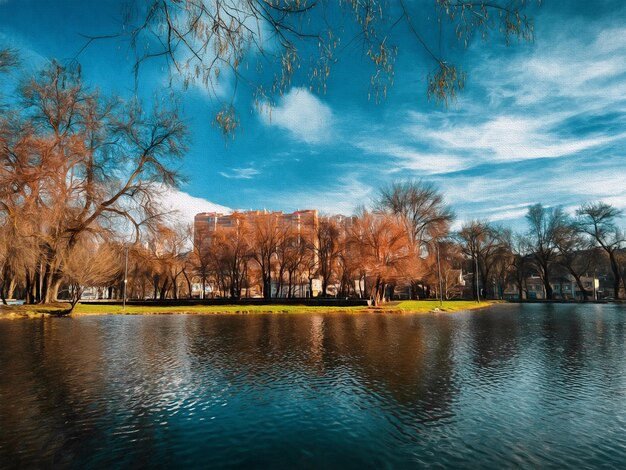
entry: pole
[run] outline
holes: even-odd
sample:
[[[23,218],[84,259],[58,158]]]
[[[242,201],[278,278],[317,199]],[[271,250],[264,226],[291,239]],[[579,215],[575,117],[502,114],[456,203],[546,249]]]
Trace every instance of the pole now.
[[[125,264],[124,273],[123,294],[123,309],[125,312],[126,303],[127,279],[128,259],[128,246],[126,246],[125,249]]]
[[[439,288],[440,306],[443,307],[443,295],[442,278],[441,273],[440,256],[439,243],[437,240],[436,242],[437,260],[438,268]]]
[[[475,274],[474,274],[476,286],[476,290],[477,302],[480,302],[480,291],[479,286],[478,267],[478,258],[476,254],[475,259]]]

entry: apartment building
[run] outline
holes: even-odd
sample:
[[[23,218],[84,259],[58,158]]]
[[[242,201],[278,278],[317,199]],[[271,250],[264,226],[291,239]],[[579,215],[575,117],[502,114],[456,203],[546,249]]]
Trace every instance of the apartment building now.
[[[251,210],[249,211],[238,211],[228,214],[219,213],[213,212],[197,214],[194,219],[194,241],[196,245],[200,250],[207,249],[210,244],[212,234],[219,230],[235,230],[243,223],[253,228],[255,224],[262,223],[269,221],[276,221],[279,227],[284,228],[290,226],[298,234],[312,233],[318,225],[318,214],[317,210],[299,210],[292,213],[274,212],[270,212],[266,210]]]

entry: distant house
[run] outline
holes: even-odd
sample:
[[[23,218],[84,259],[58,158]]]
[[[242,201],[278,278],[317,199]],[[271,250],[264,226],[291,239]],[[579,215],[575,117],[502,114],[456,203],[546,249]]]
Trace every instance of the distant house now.
[[[557,300],[583,300],[584,295],[572,274],[553,278],[550,283],[553,291],[553,299]],[[543,300],[547,298],[543,281],[539,276],[530,276],[524,280],[524,290],[521,298],[525,300]],[[600,285],[598,277],[582,276],[581,281],[590,298],[597,297],[598,290]],[[508,284],[504,292],[504,298],[508,300],[519,300],[520,298],[517,285]]]

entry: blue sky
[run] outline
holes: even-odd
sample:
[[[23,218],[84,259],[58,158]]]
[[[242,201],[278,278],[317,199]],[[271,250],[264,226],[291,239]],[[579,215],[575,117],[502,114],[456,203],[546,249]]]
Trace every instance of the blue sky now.
[[[626,17],[621,1],[593,1],[544,2],[540,8],[532,7],[536,35],[534,43],[513,43],[507,48],[496,34],[489,42],[473,41],[467,49],[448,43],[446,49],[469,76],[464,91],[457,101],[446,108],[427,101],[425,76],[432,67],[423,50],[413,45],[407,32],[397,33],[400,47],[393,86],[382,103],[367,100],[369,70],[357,47],[344,55],[332,71],[326,94],[312,94],[298,77],[276,105],[271,117],[253,108],[251,92],[238,89],[234,102],[241,114],[242,132],[227,142],[210,122],[219,103],[200,86],[183,92],[176,84],[168,90],[168,70],[156,61],[144,67],[139,78],[138,95],[149,102],[155,93],[178,93],[191,133],[191,146],[181,168],[187,179],[181,190],[164,195],[170,205],[182,208],[187,215],[219,205],[229,208],[285,210],[316,208],[327,213],[350,213],[359,205],[368,203],[381,185],[407,178],[422,178],[433,182],[443,191],[458,215],[458,223],[474,218],[488,218],[518,227],[529,204],[561,205],[570,210],[584,202],[600,199],[626,209],[626,27],[621,20]],[[122,17],[119,0],[86,1],[0,0],[0,44],[19,48],[24,58],[24,67],[33,69],[52,58],[66,59],[75,55],[85,41],[79,34],[107,34],[119,30]],[[132,71],[133,57],[124,41],[105,40],[93,44],[79,57],[87,83],[104,91],[130,97],[135,91]],[[229,94],[232,83],[225,79],[218,93]]]

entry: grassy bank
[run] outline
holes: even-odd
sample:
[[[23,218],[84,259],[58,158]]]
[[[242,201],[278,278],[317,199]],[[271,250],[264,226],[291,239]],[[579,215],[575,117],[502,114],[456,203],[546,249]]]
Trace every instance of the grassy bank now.
[[[492,305],[495,303],[503,303],[500,301],[484,301],[478,302],[470,300],[444,301],[442,306],[438,300],[414,300],[410,301],[403,301],[393,306],[384,307],[391,310],[398,310],[407,313],[443,312],[453,312],[463,310],[468,310],[487,307]]]
[[[421,301],[410,301],[394,302],[377,307],[362,307],[358,306],[342,307],[286,305],[203,305],[181,306],[128,306],[124,309],[119,305],[100,305],[78,304],[71,316],[119,314],[134,315],[159,314],[253,314],[257,313],[270,314],[332,313],[363,313],[370,312],[393,313],[410,313],[449,312],[487,307],[495,302],[489,301],[478,303],[474,301],[445,301],[442,308],[438,300],[425,300]],[[68,309],[68,304],[58,303],[59,304],[39,305],[0,306],[0,318],[41,317],[61,314]]]

